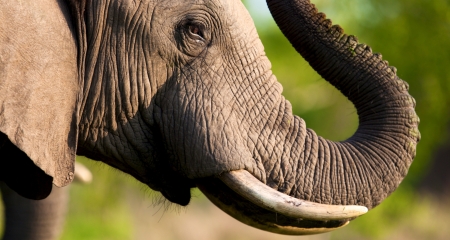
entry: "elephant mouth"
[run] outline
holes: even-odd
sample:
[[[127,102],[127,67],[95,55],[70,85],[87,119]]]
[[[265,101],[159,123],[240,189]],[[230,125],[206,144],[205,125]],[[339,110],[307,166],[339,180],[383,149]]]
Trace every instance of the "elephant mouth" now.
[[[197,186],[207,197],[212,202],[223,211],[241,222],[259,229],[276,233],[290,235],[302,235],[323,233],[340,228],[348,224],[350,220],[367,212],[367,208],[363,206],[347,205],[329,205],[316,203],[294,198],[271,188],[262,183],[245,170],[238,170],[221,174],[218,178],[208,178],[202,179],[197,182]]]

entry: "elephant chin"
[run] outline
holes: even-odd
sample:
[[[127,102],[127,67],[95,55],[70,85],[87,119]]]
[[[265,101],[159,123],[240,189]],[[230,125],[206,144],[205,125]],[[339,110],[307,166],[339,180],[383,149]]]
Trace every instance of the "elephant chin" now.
[[[276,233],[290,235],[303,235],[323,233],[340,228],[348,224],[350,220],[358,216],[367,212],[367,208],[360,206],[344,206],[320,204],[293,198],[289,196],[276,191],[265,185],[260,182],[244,169],[223,174],[217,178],[207,178],[198,180],[197,185],[207,198],[223,211],[241,222],[259,229]]]

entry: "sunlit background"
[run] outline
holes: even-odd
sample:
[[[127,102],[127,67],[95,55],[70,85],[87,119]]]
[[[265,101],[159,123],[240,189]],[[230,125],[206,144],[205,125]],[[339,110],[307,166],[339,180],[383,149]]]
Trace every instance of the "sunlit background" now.
[[[267,233],[247,226],[233,219],[211,204],[198,190],[194,190],[192,203],[186,208],[176,207],[161,201],[160,195],[151,191],[147,187],[118,171],[99,163],[79,158],[94,173],[94,181],[88,185],[71,185],[70,208],[62,239],[121,239],[206,240],[289,239],[449,239],[450,233],[450,146],[450,50],[450,2],[446,0],[313,0],[319,9],[337,24],[341,25],[348,34],[356,35],[360,41],[371,46],[375,52],[381,52],[384,58],[398,69],[398,75],[409,83],[411,93],[417,101],[417,112],[421,120],[420,128],[422,139],[417,148],[417,155],[408,175],[398,190],[379,206],[341,230],[316,236],[294,237]],[[268,12],[264,1],[244,1],[253,17],[267,54],[273,65],[273,72],[284,87],[284,96],[291,101],[295,113],[305,119],[308,127],[312,128],[320,135],[335,140],[344,140],[354,132],[358,122],[354,107],[338,92],[313,71],[309,66],[294,50],[280,32]]]

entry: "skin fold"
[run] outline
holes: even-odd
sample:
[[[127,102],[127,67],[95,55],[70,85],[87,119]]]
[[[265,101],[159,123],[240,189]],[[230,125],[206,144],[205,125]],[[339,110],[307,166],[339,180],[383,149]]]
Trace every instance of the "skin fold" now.
[[[0,157],[0,179],[24,197],[37,199],[47,196],[52,183],[60,187],[67,185],[73,178],[75,153],[103,162],[133,176],[174,203],[186,206],[190,200],[190,189],[198,186],[220,206],[231,206],[226,212],[233,215],[248,209],[267,217],[254,225],[257,214],[247,221],[245,217],[235,217],[249,224],[262,228],[273,223],[276,213],[268,213],[232,194],[222,194],[231,190],[216,177],[234,170],[246,170],[262,183],[289,196],[318,203],[338,205],[361,205],[372,209],[397,188],[412,162],[420,135],[417,128],[419,120],[414,111],[415,101],[408,93],[408,85],[396,76],[396,70],[364,44],[359,44],[355,37],[345,35],[340,27],[334,26],[307,0],[267,1],[272,14],[279,27],[295,48],[319,74],[341,91],[356,106],[360,124],[356,133],[344,142],[332,142],[319,136],[299,117],[292,114],[292,106],[282,95],[282,87],[271,71],[271,66],[250,16],[239,0],[222,1],[190,0],[183,1],[79,0],[47,1],[34,4],[48,14],[39,17],[33,10],[5,2],[0,20],[13,11],[38,20],[22,23],[12,17],[0,32],[10,31],[21,24],[37,34],[18,42],[1,33],[0,69],[4,69],[0,78],[0,150],[14,152],[14,158]],[[291,222],[303,221],[288,219],[279,224],[286,228],[317,229],[333,229],[346,224],[349,219],[333,221],[307,221],[297,226],[290,226]],[[30,162],[29,173],[23,175],[11,159],[15,158]],[[29,56],[42,55],[39,61]],[[11,73],[24,72],[22,77]],[[39,189],[30,184],[39,182]],[[1,169],[11,169],[8,174]],[[18,92],[21,86],[29,86]]]

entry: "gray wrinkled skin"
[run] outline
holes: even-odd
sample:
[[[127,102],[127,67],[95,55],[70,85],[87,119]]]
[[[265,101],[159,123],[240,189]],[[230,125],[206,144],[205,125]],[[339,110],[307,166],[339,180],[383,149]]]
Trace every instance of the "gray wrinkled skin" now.
[[[261,131],[264,126],[278,126],[277,122],[269,123],[270,113],[278,114],[280,102],[284,101],[281,95],[282,88],[270,72],[270,64],[266,57],[253,25],[242,27],[242,21],[251,23],[251,19],[243,6],[239,2],[187,1],[183,3],[170,1],[158,2],[143,2],[139,5],[124,2],[109,4],[110,10],[104,8],[105,4],[97,1],[86,14],[92,23],[86,30],[86,58],[84,86],[85,95],[81,104],[82,117],[80,123],[79,152],[93,158],[100,152],[103,161],[136,177],[141,181],[160,191],[173,202],[188,201],[189,187],[193,186],[192,179],[212,176],[235,169],[246,169],[262,180],[266,180],[266,173],[260,157],[255,158],[258,146],[263,147]],[[189,28],[198,28],[202,34],[197,35]],[[112,19],[105,23],[97,19]],[[254,121],[260,116],[264,117],[258,121]],[[115,7],[121,11],[112,11]]]
[[[282,86],[277,82],[249,14],[239,0],[221,1],[217,0],[155,1],[108,0],[88,1],[58,1],[61,6],[67,5],[71,16],[65,15],[77,46],[77,79],[72,79],[78,86],[69,89],[73,100],[63,105],[67,122],[68,141],[50,140],[43,145],[61,144],[68,147],[50,153],[58,162],[45,162],[31,158],[40,169],[53,178],[53,183],[61,187],[71,181],[73,170],[72,151],[106,163],[127,173],[161,193],[172,202],[184,205],[190,202],[190,188],[195,187],[196,179],[215,176],[231,170],[245,169],[272,188],[298,198],[322,203],[364,205],[371,208],[377,205],[400,184],[415,156],[415,148],[420,136],[417,127],[419,121],[414,111],[415,101],[407,92],[408,87],[378,54],[373,54],[369,47],[358,43],[354,37],[344,35],[341,28],[333,26],[306,0],[282,1],[268,1],[272,14],[283,32],[295,47],[325,79],[334,85],[355,104],[360,118],[360,126],[354,136],[343,142],[331,142],[316,135],[301,118],[293,115],[291,105],[282,95]],[[3,130],[0,117],[0,131],[4,132],[12,143],[30,156],[43,159],[39,153],[28,154],[34,148],[24,143],[20,145],[13,135],[15,129]],[[0,174],[0,179],[13,182]],[[71,54],[62,50],[58,55]],[[0,97],[0,107],[6,106]]]

